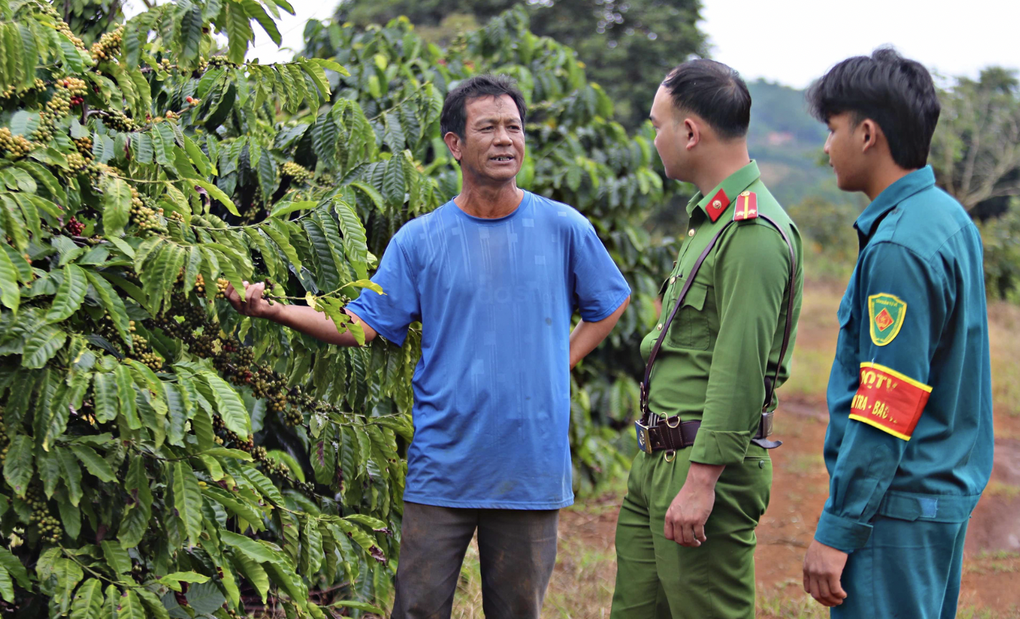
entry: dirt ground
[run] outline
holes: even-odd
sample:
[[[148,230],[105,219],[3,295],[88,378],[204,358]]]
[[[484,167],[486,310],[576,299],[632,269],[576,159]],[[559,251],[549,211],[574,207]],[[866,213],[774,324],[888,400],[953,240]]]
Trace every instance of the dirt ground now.
[[[758,529],[757,572],[759,617],[770,619],[811,619],[829,616],[802,591],[802,560],[827,495],[828,479],[821,454],[827,419],[824,391],[839,329],[833,318],[844,284],[814,282],[806,287],[791,380],[780,392],[781,403],[776,420],[776,433],[785,444],[773,452],[774,480],[770,505]],[[968,531],[959,615],[961,619],[997,618],[1020,619],[1020,308],[994,304],[990,309],[996,444],[993,476],[973,516]],[[560,530],[560,556],[547,597],[543,617],[607,617],[615,578],[614,541],[616,518],[624,487],[617,488],[562,512]]]
[[[778,433],[785,441],[782,447],[772,452],[775,472],[771,503],[758,529],[756,564],[758,587],[765,603],[759,603],[759,618],[826,616],[809,606],[803,598],[801,571],[802,560],[827,494],[827,476],[821,456],[826,420],[824,401],[787,401]],[[1020,494],[1011,490],[1020,486],[1020,441],[1011,438],[997,440],[992,482],[975,512],[968,532],[961,600],[961,617],[1020,617]],[[590,550],[578,558],[570,551],[559,564],[550,591],[550,600],[555,604],[558,590],[574,587],[585,556],[601,555],[605,560],[599,575],[589,574],[604,585],[603,598],[612,591],[616,565],[611,561],[619,497],[619,493],[610,493],[563,513],[561,523],[561,549],[582,547]],[[1010,436],[1018,435],[1020,418],[999,416],[1004,424],[1012,420]],[[599,614],[576,614],[561,605],[558,613],[549,616],[603,616]],[[765,607],[774,608],[780,614],[774,614]]]

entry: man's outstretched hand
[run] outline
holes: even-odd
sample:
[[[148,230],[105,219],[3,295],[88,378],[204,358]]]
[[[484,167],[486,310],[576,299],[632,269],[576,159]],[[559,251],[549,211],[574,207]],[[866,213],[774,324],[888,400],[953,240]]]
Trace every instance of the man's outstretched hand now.
[[[824,606],[829,607],[840,605],[847,596],[846,592],[842,589],[840,581],[842,573],[848,558],[848,554],[837,549],[825,545],[813,539],[805,556],[803,568],[803,579],[804,589],[817,601]]]
[[[246,316],[260,318],[269,318],[281,306],[272,304],[262,296],[266,286],[263,282],[251,284],[245,280],[245,300],[242,301],[239,293],[231,284],[226,287],[225,294],[226,298],[236,311]]]

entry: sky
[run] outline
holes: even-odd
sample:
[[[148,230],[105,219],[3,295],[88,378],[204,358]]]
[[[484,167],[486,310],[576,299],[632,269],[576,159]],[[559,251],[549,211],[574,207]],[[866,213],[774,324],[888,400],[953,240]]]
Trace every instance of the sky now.
[[[712,57],[737,69],[745,79],[763,78],[802,89],[839,61],[851,56],[868,54],[879,46],[891,44],[904,56],[915,59],[944,77],[966,76],[976,79],[982,67],[997,65],[1020,69],[1020,35],[1016,32],[1020,18],[1020,3],[1016,0],[851,0],[847,2],[828,0],[703,0],[701,27],[710,39]]]
[[[983,67],[997,65],[1020,69],[1020,3],[1016,0],[851,0],[847,2],[828,0],[703,0],[701,29],[709,36],[712,57],[737,69],[745,79],[763,78],[802,89],[836,63],[849,56],[867,54],[880,45],[893,44],[903,55],[917,60],[944,77],[966,76],[976,78]],[[301,50],[303,26],[309,18],[328,19],[337,4],[336,0],[290,0],[297,13],[293,16],[284,14],[278,26],[283,38],[283,47]],[[294,51],[280,50],[257,25],[256,42],[248,57],[264,63],[290,60]],[[126,13],[130,16],[144,9],[141,0],[126,0]]]

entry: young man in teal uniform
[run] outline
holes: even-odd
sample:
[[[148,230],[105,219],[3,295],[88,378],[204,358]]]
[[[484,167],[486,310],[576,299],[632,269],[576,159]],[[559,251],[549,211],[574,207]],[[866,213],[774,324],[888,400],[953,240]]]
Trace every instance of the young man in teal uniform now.
[[[980,234],[962,206],[934,185],[934,174],[926,162],[940,107],[931,77],[922,65],[883,48],[868,57],[853,57],[838,64],[810,88],[807,98],[815,116],[827,123],[830,131],[825,147],[841,190],[864,192],[872,201],[855,222],[860,248],[859,258],[838,312],[840,331],[827,394],[830,417],[823,455],[831,478],[830,493],[804,561],[804,588],[837,618],[907,617],[919,619],[955,618],[967,522],[988,480],[993,462],[992,404],[986,304]]]
[[[751,102],[747,87],[734,70],[717,62],[697,59],[679,66],[668,75],[655,96],[650,115],[656,130],[655,144],[669,178],[693,183],[699,191],[688,204],[689,229],[673,270],[664,285],[662,315],[640,348],[650,367],[645,376],[642,425],[638,440],[646,450],[635,457],[619,518],[616,539],[618,571],[611,616],[615,619],[683,618],[753,618],[755,605],[754,555],[756,526],[768,503],[772,476],[767,437],[775,404],[774,389],[787,378],[789,356],[782,353],[792,345],[802,296],[801,245],[797,229],[763,184],[756,163],[749,158],[746,142]]]

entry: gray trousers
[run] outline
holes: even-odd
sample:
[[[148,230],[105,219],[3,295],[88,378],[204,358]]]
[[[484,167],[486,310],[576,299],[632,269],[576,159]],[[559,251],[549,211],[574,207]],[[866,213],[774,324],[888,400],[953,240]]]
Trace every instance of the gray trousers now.
[[[557,538],[558,510],[511,510],[450,508],[405,502],[402,526],[402,538],[395,585],[396,597],[391,618],[396,619],[446,619],[451,616],[453,599],[467,548],[477,528],[484,614],[487,619],[538,619],[543,599],[555,562]]]

